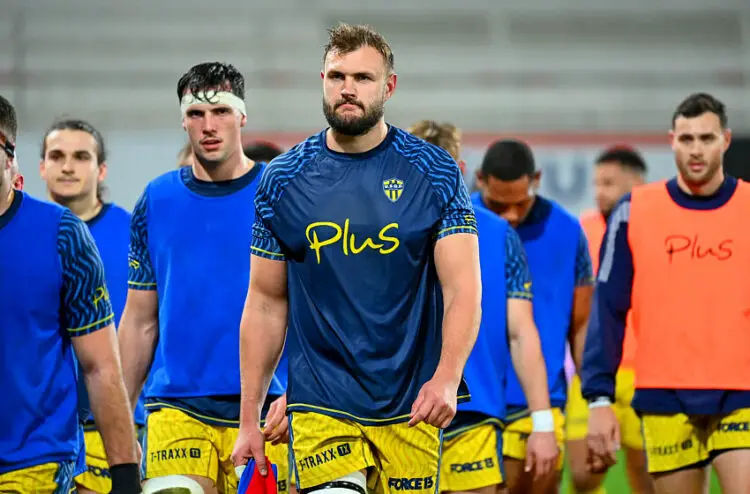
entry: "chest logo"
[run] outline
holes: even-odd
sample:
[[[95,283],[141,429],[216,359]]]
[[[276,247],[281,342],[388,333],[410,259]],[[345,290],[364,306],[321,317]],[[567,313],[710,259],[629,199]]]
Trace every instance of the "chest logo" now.
[[[397,202],[401,196],[403,192],[404,188],[404,181],[397,178],[391,178],[383,181],[383,191],[387,198],[393,203]]]

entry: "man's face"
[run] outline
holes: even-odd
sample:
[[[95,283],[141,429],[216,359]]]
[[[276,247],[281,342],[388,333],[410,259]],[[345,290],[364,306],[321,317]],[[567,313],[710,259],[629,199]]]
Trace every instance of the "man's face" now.
[[[594,173],[594,177],[595,199],[599,210],[605,217],[609,215],[617,202],[637,184],[642,182],[641,177],[636,173],[628,169],[620,163],[615,161],[603,162],[597,164]]]
[[[98,150],[95,138],[87,132],[78,130],[65,129],[52,131],[45,139],[45,153],[40,164],[40,172],[42,179],[46,182],[49,193],[57,200],[70,200],[95,195],[100,182],[104,180],[106,173],[106,164],[98,162]]]
[[[723,155],[729,146],[731,139],[731,130],[722,128],[719,116],[711,112],[706,112],[701,115],[693,118],[680,116],[675,120],[674,127],[670,134],[671,142],[675,157],[675,161],[682,179],[690,186],[700,186],[709,182],[719,174],[722,167]]]
[[[195,155],[199,162],[205,166],[217,166],[225,162],[240,149],[241,131],[246,122],[246,117],[237,110],[226,104],[205,104],[192,104],[187,110],[183,120],[183,126],[187,132]]]
[[[396,75],[388,73],[383,56],[374,48],[366,46],[348,53],[329,52],[325,60],[324,69],[321,74],[323,81],[323,109],[327,122],[333,130],[345,135],[355,136],[364,134],[375,126],[383,117],[385,103],[392,95],[396,86]]]
[[[477,176],[477,182],[483,202],[487,208],[491,210],[508,221],[514,228],[521,224],[528,215],[534,203],[541,173],[537,171],[534,176],[526,175],[518,179],[510,181],[502,181],[490,175],[485,177],[480,172]]]

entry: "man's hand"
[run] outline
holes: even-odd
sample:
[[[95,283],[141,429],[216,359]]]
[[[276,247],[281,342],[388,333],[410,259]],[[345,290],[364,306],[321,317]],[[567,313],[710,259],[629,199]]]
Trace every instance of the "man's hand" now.
[[[232,462],[235,467],[246,465],[251,458],[255,460],[258,469],[262,476],[266,476],[268,471],[265,459],[265,436],[258,425],[245,428],[241,427],[231,457]]]
[[[617,459],[616,454],[620,447],[620,432],[619,425],[614,411],[611,406],[602,406],[598,407],[590,408],[588,427],[587,445],[589,453],[587,462],[589,470],[593,473],[604,473],[610,467],[616,464]]]
[[[532,432],[528,439],[525,469],[526,472],[534,471],[534,481],[549,474],[555,470],[560,452],[554,432]]]
[[[436,376],[423,385],[412,407],[409,424],[410,428],[421,422],[443,429],[447,427],[455,416],[457,407],[457,395],[458,383],[451,380]]]
[[[273,445],[281,443],[289,443],[288,418],[286,414],[286,393],[271,403],[266,418],[264,432],[265,439]]]

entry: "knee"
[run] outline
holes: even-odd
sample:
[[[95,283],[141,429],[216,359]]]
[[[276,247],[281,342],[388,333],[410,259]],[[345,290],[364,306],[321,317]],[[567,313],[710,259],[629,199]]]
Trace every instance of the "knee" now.
[[[602,476],[598,474],[593,474],[584,467],[584,468],[571,469],[571,480],[574,488],[577,493],[586,493],[596,491],[600,486],[602,482]]]

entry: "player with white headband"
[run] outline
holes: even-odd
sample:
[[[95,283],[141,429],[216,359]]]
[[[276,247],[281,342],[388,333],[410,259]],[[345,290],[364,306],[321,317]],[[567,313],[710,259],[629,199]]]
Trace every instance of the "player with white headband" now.
[[[125,382],[134,404],[150,370],[151,376],[146,386],[147,432],[144,448],[145,478],[149,479],[144,488],[148,493],[177,477],[175,488],[185,483],[188,476],[207,493],[236,492],[238,481],[230,457],[238,432],[240,407],[239,326],[249,279],[249,251],[255,214],[253,203],[257,183],[266,165],[248,160],[243,154],[240,131],[247,121],[243,77],[233,65],[214,62],[195,65],[178,82],[177,89],[183,125],[192,147],[192,165],[173,170],[150,182],[134,208],[131,232],[128,298],[119,333]],[[266,438],[278,445],[267,447],[269,459],[277,465],[279,492],[288,490],[286,444],[285,401],[282,397],[273,407]],[[282,396],[286,390],[276,378],[271,384],[272,399]]]

